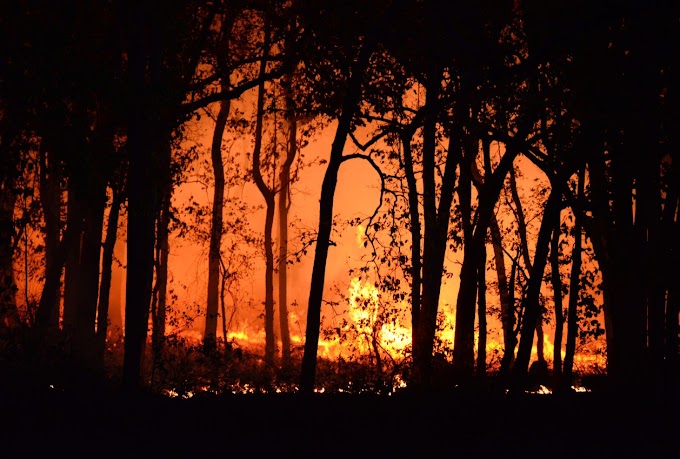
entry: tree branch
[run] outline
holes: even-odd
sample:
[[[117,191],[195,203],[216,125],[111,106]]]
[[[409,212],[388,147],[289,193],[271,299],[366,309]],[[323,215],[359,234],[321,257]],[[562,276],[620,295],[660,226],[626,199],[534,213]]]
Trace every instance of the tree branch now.
[[[274,71],[266,73],[255,79],[243,83],[226,91],[222,91],[210,94],[200,99],[185,103],[181,106],[184,113],[189,114],[214,102],[225,100],[235,99],[239,97],[247,91],[258,86],[260,83],[281,77],[285,72],[284,68],[282,67]]]

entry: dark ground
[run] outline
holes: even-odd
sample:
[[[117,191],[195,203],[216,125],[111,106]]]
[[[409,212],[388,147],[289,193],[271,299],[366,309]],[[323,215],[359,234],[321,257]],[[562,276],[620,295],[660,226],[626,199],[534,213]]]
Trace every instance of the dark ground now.
[[[3,393],[0,397],[0,457],[117,457],[183,457],[310,458],[363,458],[428,457],[579,458],[667,458],[680,457],[680,421],[678,400],[651,396],[617,397],[604,394],[534,395],[511,396],[450,393],[428,394],[397,394],[390,397],[347,395],[319,395],[309,398],[294,394],[197,397],[186,400],[146,395],[126,396],[115,393],[83,394],[75,395],[50,390],[21,394]]]

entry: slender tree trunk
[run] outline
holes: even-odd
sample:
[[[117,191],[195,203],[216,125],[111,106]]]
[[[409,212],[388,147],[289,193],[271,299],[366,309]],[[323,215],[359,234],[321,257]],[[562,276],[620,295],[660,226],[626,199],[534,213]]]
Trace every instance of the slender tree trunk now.
[[[97,351],[101,359],[103,360],[107,336],[109,320],[109,308],[111,292],[114,250],[117,241],[118,225],[120,210],[122,203],[122,190],[118,189],[112,187],[112,202],[109,211],[105,241],[104,240],[102,259],[102,270],[97,313]]]
[[[436,235],[437,211],[435,174],[437,114],[436,110],[440,88],[440,77],[438,69],[430,70],[429,78],[425,85],[427,110],[424,120],[422,133],[423,141],[422,151],[423,161],[423,198],[424,220],[423,274],[422,297],[419,316],[419,328],[413,331],[413,360],[415,384],[425,386],[431,384],[431,364],[441,281],[441,277],[436,260],[437,245],[434,239]]]
[[[294,103],[292,99],[290,77],[285,77],[284,82],[284,89],[288,114],[288,134],[289,134],[287,155],[280,172],[280,188],[278,198],[279,224],[279,249],[278,270],[279,292],[279,323],[281,342],[282,363],[285,368],[290,365],[291,353],[291,346],[288,316],[287,281],[288,239],[288,218],[290,194],[291,166],[297,154],[297,121]]]
[[[572,269],[570,279],[570,287],[568,307],[567,326],[567,335],[564,366],[564,380],[566,385],[570,384],[572,379],[574,358],[575,355],[576,341],[578,334],[578,300],[580,276],[581,256],[581,235],[576,230],[580,229],[580,224],[577,224],[575,231],[575,243],[572,252]]]
[[[402,141],[404,156],[404,166],[408,189],[409,213],[411,241],[411,311],[412,319],[411,323],[413,332],[418,330],[421,304],[422,265],[421,260],[421,228],[419,206],[419,199],[415,174],[414,170],[411,143],[415,130],[412,129],[408,134],[402,137]]]
[[[518,231],[520,238],[520,242],[522,257],[528,274],[531,275],[532,268],[532,264],[528,246],[528,240],[526,220],[516,181],[514,166],[510,171],[509,180],[511,194],[516,206],[516,215],[518,226]],[[537,362],[545,363],[544,347],[543,316],[542,310],[536,323]]]
[[[289,189],[287,181],[290,179],[290,168],[285,168],[288,170],[282,170],[280,175],[281,185],[278,204],[279,208],[279,237],[280,241],[279,246],[278,273],[279,323],[281,342],[282,363],[284,367],[290,366],[291,353],[290,330],[289,330],[287,298],[287,258],[288,246],[287,242],[288,238],[288,201],[287,196]]]
[[[206,314],[204,332],[204,348],[209,351],[215,350],[217,338],[217,323],[219,300],[219,289],[222,278],[220,274],[221,258],[221,247],[223,228],[223,216],[225,181],[222,154],[222,142],[231,107],[231,99],[220,101],[213,135],[211,149],[211,160],[214,178],[214,186],[210,240],[210,245],[208,259],[208,280]],[[235,14],[225,14],[221,20],[220,41],[227,43],[232,33],[233,22],[235,18]],[[221,90],[226,92],[228,88],[228,78],[225,74],[221,83]],[[223,338],[226,344],[226,334]]]
[[[609,199],[606,185],[608,180],[605,171],[605,159],[601,149],[604,148],[601,135],[591,127],[583,134],[592,147],[588,148],[592,153],[587,163],[590,187],[590,198],[592,209],[592,223],[587,226],[589,237],[593,244],[594,251],[602,274],[603,283],[602,290],[607,352],[607,368],[608,378],[613,381],[617,379],[619,372],[617,364],[619,352],[618,347],[618,332],[616,322],[616,315],[612,291],[608,284],[613,281],[613,262],[610,250],[610,244],[614,242],[609,205]]]
[[[568,310],[567,325],[567,334],[563,376],[564,374],[564,384],[567,388],[571,385],[573,374],[573,367],[576,345],[576,341],[578,334],[578,300],[580,288],[580,281],[582,261],[582,237],[583,217],[582,202],[584,198],[585,167],[583,167],[579,175],[578,189],[576,203],[573,210],[575,219],[574,234],[574,246],[572,250],[572,264],[570,278]]]
[[[480,265],[478,271],[478,336],[477,359],[477,375],[481,377],[486,376],[486,363],[487,355],[486,351],[487,341],[487,329],[486,306],[486,250],[483,250],[480,259]]]
[[[256,184],[265,201],[266,209],[264,234],[265,264],[265,361],[269,366],[273,366],[275,357],[274,318],[274,288],[273,283],[274,269],[272,232],[275,208],[275,192],[268,187],[263,178],[260,168],[263,129],[265,85],[262,81],[258,88],[255,134],[255,141],[253,153],[253,177]],[[266,61],[262,60],[260,68],[260,77],[266,73]],[[265,51],[269,42],[269,29],[265,26]]]
[[[61,266],[57,266],[58,258],[58,248],[60,243],[61,221],[61,175],[59,171],[59,164],[55,157],[54,153],[48,152],[41,144],[40,155],[40,200],[45,222],[45,274],[58,270],[61,274]],[[56,331],[59,327],[59,308],[55,307],[49,321],[49,330]],[[44,294],[58,299],[61,293],[61,283],[49,284],[54,291]]]
[[[578,336],[578,296],[580,288],[581,276],[581,255],[583,244],[583,237],[582,233],[583,225],[583,211],[581,208],[584,197],[585,177],[585,166],[579,174],[578,185],[578,193],[574,210],[574,247],[571,253],[571,274],[569,278],[569,303],[567,315],[567,342],[564,359],[564,385],[569,387],[571,384],[574,366],[574,357],[576,353],[576,339]]]
[[[114,252],[113,254],[114,260],[111,267],[111,284],[109,296],[109,305],[108,309],[109,325],[107,332],[115,339],[122,337],[123,327],[124,293],[124,288],[126,271],[125,267],[126,245],[124,238],[125,233],[124,228],[119,228],[117,237],[114,246]]]
[[[76,240],[73,246],[67,249],[64,265],[64,289],[63,324],[65,332],[69,335],[73,335],[76,325],[78,292],[80,289],[80,278],[78,274],[81,254],[83,233],[83,207],[75,183],[75,179],[69,177],[67,204],[67,228],[72,228],[76,235]]]
[[[556,179],[546,205],[537,240],[533,267],[528,287],[522,302],[523,315],[520,341],[516,360],[513,367],[513,376],[519,387],[523,386],[527,374],[536,328],[536,322],[540,315],[539,295],[543,279],[544,270],[546,266],[550,240],[554,226],[554,222],[561,209],[561,196],[560,185]]]
[[[507,277],[506,273],[505,262],[502,244],[502,239],[499,226],[495,216],[496,215],[492,215],[489,228],[491,236],[494,252],[494,259],[496,270],[501,310],[501,318],[504,343],[504,353],[501,362],[501,371],[502,373],[510,369],[514,360],[514,353],[516,345],[516,337],[514,332],[515,324],[515,319],[514,304],[512,304]]]
[[[454,346],[454,366],[462,376],[471,376],[474,369],[474,325],[477,287],[477,270],[480,253],[484,248],[486,236],[496,202],[506,175],[511,167],[518,152],[508,147],[505,154],[491,176],[485,180],[483,187],[479,191],[479,204],[477,210],[477,221],[470,246],[466,243],[460,277],[460,285],[457,300]]]
[[[156,281],[154,289],[153,310],[152,347],[154,354],[154,359],[157,363],[162,355],[165,336],[167,301],[168,266],[169,248],[169,233],[168,228],[170,220],[169,214],[170,212],[171,190],[168,189],[164,194],[157,222],[157,244],[155,265],[156,275]]]
[[[560,227],[561,221],[559,215],[554,224],[550,250],[551,278],[553,290],[554,300],[555,324],[553,362],[553,376],[556,384],[560,386],[562,378],[562,345],[564,322],[563,312],[562,285],[559,262],[560,246]]]
[[[77,228],[73,226],[67,226],[62,237],[58,247],[55,251],[55,259],[54,263],[46,267],[45,280],[36,316],[36,325],[38,330],[43,331],[49,330],[55,315],[59,315],[59,301],[62,271],[64,267],[67,252],[74,250],[80,238],[80,234]]]
[[[456,123],[450,136],[438,205],[436,197],[435,167],[437,117],[439,104],[439,94],[441,82],[441,73],[435,68],[430,71],[431,80],[426,86],[427,93],[426,110],[423,128],[423,206],[424,212],[423,267],[421,306],[418,319],[418,329],[414,331],[413,345],[414,385],[426,388],[432,383],[432,358],[445,257],[446,253],[450,215],[455,189],[456,170],[462,158],[462,124]],[[459,112],[464,113],[467,108],[466,104],[460,103]]]
[[[211,156],[215,185],[213,197],[212,216],[208,270],[208,290],[204,337],[204,345],[207,350],[215,350],[216,339],[219,293],[221,250],[221,244],[223,228],[223,215],[225,180],[221,146],[224,132],[230,109],[230,100],[221,101],[213,135],[211,151]]]
[[[372,48],[368,43],[364,43],[351,73],[336,132],[331,148],[330,157],[322,185],[320,200],[319,224],[308,304],[305,343],[300,378],[300,392],[304,394],[312,394],[315,385],[318,345],[320,331],[321,311],[330,238],[333,221],[333,204],[339,168],[342,163],[342,157],[345,144],[351,129],[351,124],[362,97],[362,82],[364,78],[365,68],[372,53]]]

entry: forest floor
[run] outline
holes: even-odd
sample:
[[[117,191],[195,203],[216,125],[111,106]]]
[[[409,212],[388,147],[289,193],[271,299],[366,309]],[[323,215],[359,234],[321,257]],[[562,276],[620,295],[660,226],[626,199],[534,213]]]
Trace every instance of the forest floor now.
[[[605,458],[656,458],[677,457],[680,447],[680,415],[678,399],[649,395],[625,397],[596,393],[574,393],[563,395],[504,395],[447,393],[375,395],[317,394],[309,398],[296,394],[202,396],[189,399],[171,398],[147,394],[131,396],[112,392],[69,394],[55,390],[0,394],[0,456],[4,458],[49,456],[74,458],[83,457],[234,457],[260,458],[273,456],[281,458],[376,458],[485,457],[526,458],[538,457]]]

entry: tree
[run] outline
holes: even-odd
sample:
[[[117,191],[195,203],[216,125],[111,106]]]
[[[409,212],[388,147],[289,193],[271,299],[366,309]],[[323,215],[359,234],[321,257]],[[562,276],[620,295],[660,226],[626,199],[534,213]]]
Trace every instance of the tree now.
[[[579,288],[582,260],[582,231],[584,215],[582,207],[584,199],[585,179],[585,168],[582,168],[578,176],[578,189],[574,206],[574,244],[571,257],[572,259],[567,320],[567,336],[563,374],[564,381],[564,385],[570,386],[572,381],[574,357],[579,326],[578,325],[578,314]]]
[[[587,154],[593,221],[586,228],[595,249],[603,278],[604,307],[607,348],[608,374],[614,386],[621,389],[640,388],[654,379],[660,381],[659,358],[665,319],[662,312],[666,288],[653,279],[659,254],[669,252],[656,244],[660,217],[660,167],[669,145],[666,127],[671,118],[663,108],[668,103],[664,95],[671,85],[667,72],[671,64],[666,52],[668,44],[679,31],[672,23],[677,16],[677,7],[666,4],[628,6],[588,5],[588,20],[576,12],[582,5],[560,1],[549,6],[527,1],[523,6],[530,46],[538,61],[560,63],[564,68],[563,84],[570,89],[569,106],[583,140],[583,149]],[[577,40],[570,32],[576,28],[584,31]],[[657,360],[653,365],[647,357],[648,352]],[[656,371],[646,371],[649,363]]]
[[[154,265],[155,225],[165,195],[170,189],[170,145],[172,132],[188,114],[210,102],[204,97],[197,103],[183,104],[187,92],[195,75],[201,52],[209,35],[215,14],[216,5],[194,9],[192,5],[184,5],[171,8],[157,4],[127,5],[125,10],[129,34],[127,46],[128,64],[127,83],[128,123],[126,144],[129,157],[128,186],[128,265],[126,291],[125,353],[123,380],[124,386],[133,390],[139,387],[151,299]]]
[[[211,159],[215,183],[213,198],[212,219],[210,238],[209,265],[208,270],[208,290],[205,331],[204,336],[204,346],[208,349],[214,349],[216,342],[217,319],[218,313],[218,291],[220,276],[221,246],[223,227],[223,209],[225,181],[222,154],[222,140],[230,109],[230,100],[220,101],[211,147]]]
[[[125,179],[123,171],[124,165],[122,161],[110,185],[112,195],[102,253],[102,266],[97,311],[97,323],[96,332],[98,360],[103,363],[108,333],[109,320],[111,316],[109,308],[111,296],[111,287],[120,288],[113,282],[114,274],[114,260],[116,245],[118,240],[119,220],[122,205],[125,199],[124,179]],[[121,323],[113,323],[118,327]],[[116,312],[120,315],[120,309]]]
[[[275,191],[266,184],[263,178],[261,170],[261,160],[263,129],[265,89],[264,81],[261,81],[258,88],[257,104],[256,111],[255,140],[253,151],[253,178],[266,203],[266,211],[264,235],[265,263],[265,356],[265,361],[271,366],[274,362],[275,351],[274,330],[274,287],[273,283],[274,267],[272,232],[275,208]],[[263,49],[266,56],[268,52],[270,31],[265,22],[264,33],[264,42]],[[260,69],[260,77],[266,73],[266,59],[262,58]]]
[[[330,62],[331,65],[343,65],[345,78],[333,81],[337,85],[331,101],[339,105],[330,108],[332,112],[339,111],[336,128],[328,162],[322,185],[319,208],[319,221],[307,313],[304,351],[300,377],[300,392],[308,394],[313,392],[315,383],[318,345],[326,267],[333,221],[333,202],[340,166],[347,159],[342,155],[348,137],[353,130],[355,117],[358,113],[362,99],[363,86],[369,61],[376,45],[376,38],[381,34],[375,28],[369,33],[365,33],[368,19],[373,20],[377,17],[381,18],[381,25],[386,18],[380,16],[380,4],[374,11],[361,11],[361,17],[353,17],[354,13],[351,8],[343,10],[333,4],[333,8],[323,9],[317,17],[313,11],[304,13],[314,15],[304,17],[313,21],[313,32],[327,39],[338,48],[329,49],[340,62]],[[328,73],[328,61],[320,61],[320,68]],[[332,27],[322,21],[332,17]],[[326,84],[332,81],[322,81]],[[310,49],[315,50],[317,45]]]
[[[352,71],[347,84],[347,92],[343,101],[341,113],[331,149],[330,157],[322,185],[319,215],[319,225],[308,305],[304,352],[300,380],[300,389],[302,393],[310,393],[314,390],[322,301],[326,267],[333,216],[333,201],[339,169],[343,161],[343,150],[351,128],[351,124],[359,105],[365,68],[372,52],[372,43],[364,41],[360,48],[357,60],[352,67]]]
[[[290,365],[291,353],[291,347],[288,317],[287,281],[288,259],[288,215],[290,204],[291,167],[297,155],[298,145],[297,128],[297,117],[294,100],[291,96],[292,91],[290,77],[283,77],[283,88],[287,113],[288,139],[286,157],[281,167],[279,177],[280,189],[278,194],[279,238],[278,278],[279,286],[279,310],[282,362],[284,369]]]

